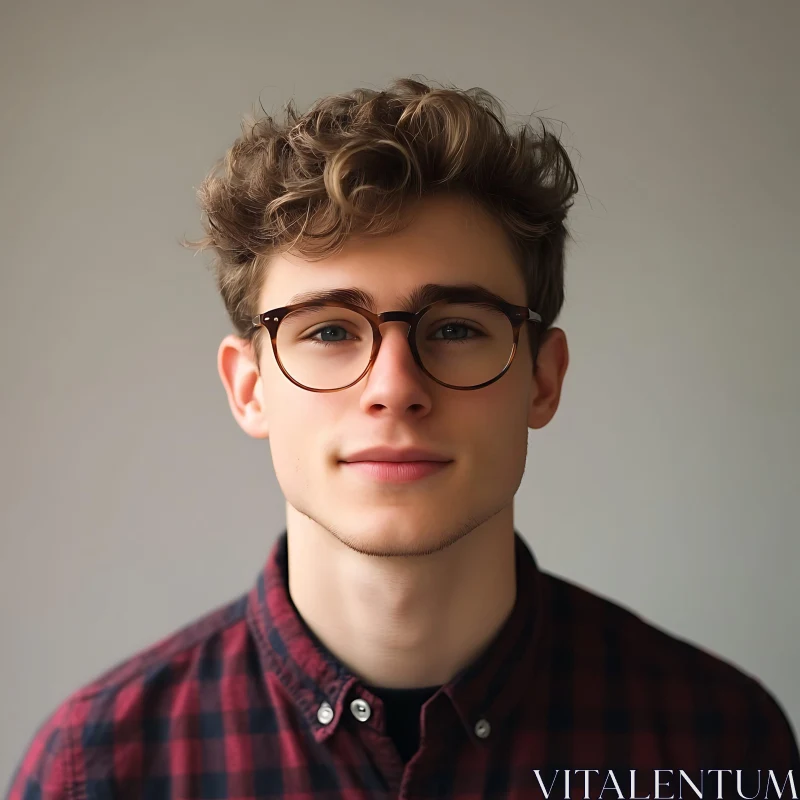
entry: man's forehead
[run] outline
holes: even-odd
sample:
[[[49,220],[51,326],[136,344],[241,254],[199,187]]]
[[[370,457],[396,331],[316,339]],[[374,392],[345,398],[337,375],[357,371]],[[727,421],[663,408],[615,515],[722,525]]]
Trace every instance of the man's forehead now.
[[[394,310],[415,311],[452,293],[470,293],[476,301],[497,302],[502,301],[514,304],[527,305],[526,283],[521,270],[515,262],[506,265],[496,264],[496,268],[490,271],[483,269],[419,269],[406,271],[398,266],[381,270],[363,268],[351,269],[342,264],[322,265],[278,257],[265,265],[260,304],[265,309],[286,306],[306,302],[347,302],[364,307],[374,312],[390,309]]]

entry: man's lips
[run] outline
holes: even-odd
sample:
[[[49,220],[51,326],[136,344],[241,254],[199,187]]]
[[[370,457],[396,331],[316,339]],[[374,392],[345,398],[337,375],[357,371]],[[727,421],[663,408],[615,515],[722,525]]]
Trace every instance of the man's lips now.
[[[363,461],[341,462],[348,470],[362,476],[384,482],[404,483],[421,479],[434,475],[442,471],[452,462],[444,461],[416,460],[418,461]]]
[[[344,456],[340,460],[347,462],[365,461],[382,462],[394,462],[431,461],[446,462],[452,460],[447,456],[431,449],[410,445],[402,447],[391,447],[383,445],[379,445],[361,449]]]

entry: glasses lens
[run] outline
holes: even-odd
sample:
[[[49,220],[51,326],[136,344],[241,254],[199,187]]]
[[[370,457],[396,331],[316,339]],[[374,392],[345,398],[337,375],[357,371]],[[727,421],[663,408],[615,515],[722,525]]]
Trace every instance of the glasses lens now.
[[[433,306],[421,319],[417,329],[417,348],[423,365],[430,374],[443,383],[461,387],[475,386],[491,380],[502,372],[511,357],[513,346],[513,329],[508,317],[495,307],[476,303],[446,303]],[[372,347],[372,328],[364,317],[347,309],[335,307],[309,307],[293,312],[285,317],[278,329],[277,346],[279,357],[286,371],[300,384],[312,389],[328,390],[342,388],[355,382],[368,366]]]
[[[279,326],[276,343],[279,357],[285,369],[298,383],[309,388],[323,390],[337,389],[349,385],[361,375],[368,365],[372,347],[372,329],[366,319],[359,314],[344,308],[332,307],[307,307],[293,312],[286,316]]]
[[[507,316],[496,307],[477,303],[449,303],[435,305],[423,316],[417,330],[417,347],[423,364],[428,372],[443,383],[461,387],[475,386],[491,380],[502,372],[511,357],[514,342],[513,327]]]

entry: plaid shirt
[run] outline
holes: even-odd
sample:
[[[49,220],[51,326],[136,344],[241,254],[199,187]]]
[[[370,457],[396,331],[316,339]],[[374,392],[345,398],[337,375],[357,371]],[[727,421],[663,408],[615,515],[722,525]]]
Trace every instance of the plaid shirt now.
[[[421,745],[406,765],[386,732],[383,703],[321,645],[299,616],[287,590],[286,531],[282,532],[251,590],[118,665],[66,699],[39,727],[10,782],[9,800],[107,800],[111,798],[348,798],[544,798],[535,769],[546,788],[556,778],[551,797],[584,797],[583,778],[574,770],[591,770],[590,797],[622,796],[614,791],[597,794],[611,769],[629,798],[629,770],[637,769],[635,797],[653,796],[655,769],[675,769],[673,776],[661,774],[660,797],[676,796],[678,769],[698,784],[705,773],[705,797],[718,797],[711,769],[773,770],[780,787],[791,769],[800,785],[800,761],[796,743],[782,707],[758,680],[719,658],[653,626],[621,606],[540,569],[524,540],[515,530],[518,594],[513,611],[484,653],[431,696],[421,711]],[[564,770],[574,771],[569,795],[564,788]]]

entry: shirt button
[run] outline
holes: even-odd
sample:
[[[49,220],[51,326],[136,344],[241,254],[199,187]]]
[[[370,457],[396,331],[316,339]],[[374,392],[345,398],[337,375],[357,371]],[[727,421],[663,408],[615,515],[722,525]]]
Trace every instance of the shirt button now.
[[[334,717],[334,713],[332,708],[328,702],[323,702],[320,706],[317,713],[317,717],[320,723],[326,725],[330,723]]]
[[[474,730],[476,735],[480,738],[484,739],[488,737],[490,733],[491,729],[490,725],[488,721],[484,719],[480,719],[476,724]]]
[[[369,704],[362,699],[359,698],[352,701],[350,705],[350,708],[355,718],[361,722],[364,722],[368,720],[371,714],[371,710]]]

